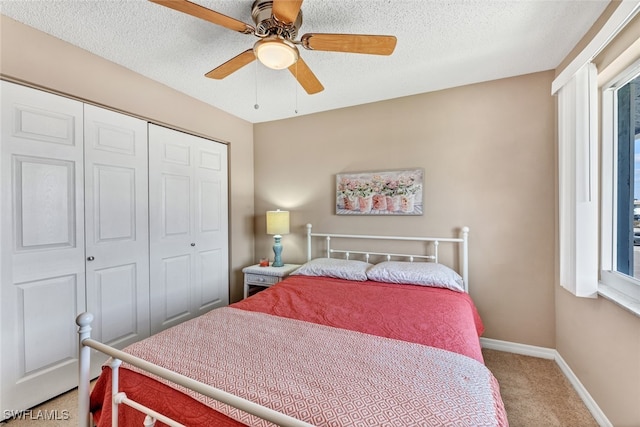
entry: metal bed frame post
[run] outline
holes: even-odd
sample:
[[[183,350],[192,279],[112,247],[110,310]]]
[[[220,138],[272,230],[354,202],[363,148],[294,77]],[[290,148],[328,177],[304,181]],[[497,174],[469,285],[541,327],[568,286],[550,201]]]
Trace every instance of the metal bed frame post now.
[[[307,261],[311,261],[311,255],[312,251],[311,240],[312,226],[309,222],[307,225],[306,223],[307,235]]]
[[[460,232],[460,236],[462,240],[462,250],[460,253],[460,261],[463,280],[465,290],[468,294],[469,290],[469,276],[468,253],[468,237],[470,229],[466,226],[462,227]]]
[[[438,263],[439,259],[438,256],[438,252],[439,242],[440,241],[436,240],[433,242],[434,248],[434,258],[435,256],[434,262]]]
[[[90,404],[89,400],[90,392],[90,366],[91,348],[83,345],[83,340],[90,338],[91,324],[94,317],[91,313],[82,313],[77,317],[76,322],[79,327],[78,333],[79,335],[79,375],[78,396],[79,408],[78,406],[79,427],[90,427]]]
[[[119,383],[119,368],[122,362],[118,359],[112,359],[109,364],[111,371],[112,389],[111,394],[112,398],[111,401],[111,405],[112,427],[118,427],[118,406],[120,402],[116,397],[118,395]]]

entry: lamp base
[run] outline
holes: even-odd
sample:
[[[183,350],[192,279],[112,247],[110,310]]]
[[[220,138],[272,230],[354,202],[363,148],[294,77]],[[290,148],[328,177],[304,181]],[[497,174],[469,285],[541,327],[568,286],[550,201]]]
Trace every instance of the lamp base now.
[[[275,235],[274,238],[274,243],[273,247],[274,255],[274,260],[272,264],[273,267],[280,267],[284,266],[281,256],[283,247],[282,248],[281,240],[281,236],[279,235]]]

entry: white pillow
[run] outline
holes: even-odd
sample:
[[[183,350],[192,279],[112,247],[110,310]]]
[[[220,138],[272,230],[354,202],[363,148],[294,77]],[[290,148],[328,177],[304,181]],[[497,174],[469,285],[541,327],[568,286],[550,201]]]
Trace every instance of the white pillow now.
[[[463,278],[460,275],[448,267],[444,265],[432,262],[413,262],[387,261],[375,265],[367,270],[367,276],[369,280],[380,282],[403,284],[409,284],[445,288],[461,292],[464,292]]]
[[[290,274],[294,275],[323,276],[358,281],[367,281],[366,270],[373,265],[363,261],[328,258],[316,258],[304,264],[298,269]]]

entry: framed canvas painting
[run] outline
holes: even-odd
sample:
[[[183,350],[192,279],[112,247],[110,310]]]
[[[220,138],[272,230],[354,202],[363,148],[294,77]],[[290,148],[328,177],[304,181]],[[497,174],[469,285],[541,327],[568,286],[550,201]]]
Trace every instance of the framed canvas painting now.
[[[341,173],[336,175],[336,214],[341,215],[423,215],[423,169],[406,169],[387,171],[351,173]]]

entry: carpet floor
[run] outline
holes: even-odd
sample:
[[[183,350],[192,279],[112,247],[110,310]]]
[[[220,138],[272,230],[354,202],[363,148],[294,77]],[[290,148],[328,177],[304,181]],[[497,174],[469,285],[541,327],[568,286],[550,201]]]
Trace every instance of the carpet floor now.
[[[487,367],[492,371],[499,383],[509,422],[511,427],[599,427],[584,404],[554,361],[492,350],[484,349],[483,353]],[[32,409],[27,419],[14,419],[0,423],[0,426],[13,427],[65,427],[78,425],[77,406],[77,392],[73,390]],[[57,420],[44,420],[36,417],[43,412],[57,415]]]
[[[599,427],[597,423],[573,387],[564,375],[555,361],[493,350],[482,349],[486,365],[498,380],[510,427]]]

